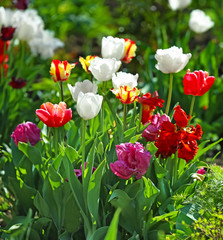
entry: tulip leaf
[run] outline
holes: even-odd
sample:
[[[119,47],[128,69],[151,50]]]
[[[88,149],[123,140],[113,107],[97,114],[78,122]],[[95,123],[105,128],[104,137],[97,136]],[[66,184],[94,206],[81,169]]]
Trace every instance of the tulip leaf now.
[[[68,145],[67,145],[65,149],[65,153],[72,164],[75,160],[77,160],[79,156],[77,151],[72,146]]]
[[[50,218],[49,208],[46,202],[40,194],[38,191],[34,199],[34,204],[37,209],[38,209],[40,216],[48,217]]]
[[[122,209],[118,208],[115,213],[112,220],[106,235],[105,240],[115,240],[117,239],[118,225],[119,220],[119,216],[121,212],[121,210]]]
[[[99,228],[90,236],[89,240],[104,240],[109,227],[108,226],[104,226],[100,228]]]
[[[21,152],[15,144],[13,139],[11,139],[12,156],[12,160],[14,165],[17,167],[19,165],[20,161],[23,157],[25,157],[22,151]]]
[[[100,226],[100,220],[99,207],[100,191],[101,185],[101,181],[103,174],[105,164],[105,160],[104,159],[96,169],[92,175],[90,179],[88,188],[87,201],[88,207],[90,212],[93,217],[93,222],[96,221],[96,224]]]
[[[167,175],[168,171],[160,165],[160,164],[156,158],[155,161],[155,171],[157,178],[160,178],[158,179],[162,178]]]

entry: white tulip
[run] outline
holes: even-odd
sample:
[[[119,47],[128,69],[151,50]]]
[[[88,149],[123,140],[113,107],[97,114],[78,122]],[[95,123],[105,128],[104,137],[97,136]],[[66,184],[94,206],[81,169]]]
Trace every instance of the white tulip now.
[[[64,43],[58,39],[56,38],[54,38],[54,33],[53,31],[45,30],[40,30],[39,36],[32,38],[28,43],[30,47],[31,51],[34,56],[36,56],[39,54],[42,59],[45,59],[53,57],[54,53],[54,52],[57,48],[65,46],[64,45]]]
[[[115,89],[119,89],[121,85],[122,86],[130,86],[128,87],[132,88],[137,86],[138,74],[132,75],[134,74],[123,72],[117,72],[116,74],[114,73],[112,77],[112,82],[114,90]]]
[[[0,7],[0,29],[2,25],[3,26],[6,27],[13,26],[14,28],[14,24],[12,20],[13,15],[14,11],[10,9],[2,7]]]
[[[82,81],[84,82],[77,82],[73,88],[70,83],[69,85],[68,83],[68,87],[75,102],[76,101],[77,101],[78,96],[80,92],[86,93],[91,92],[95,94],[97,93],[98,88],[96,84],[91,82],[92,81],[86,80]]]
[[[156,52],[155,57],[158,62],[155,67],[159,70],[164,73],[176,73],[182,70],[187,64],[192,55],[191,53],[185,54],[183,54],[182,48],[179,48],[175,46],[172,47],[167,49],[158,49]]]
[[[198,33],[203,33],[207,31],[214,26],[214,23],[209,16],[207,16],[202,10],[196,9],[198,10],[193,10],[190,15],[189,24],[190,29],[195,32]]]
[[[114,38],[111,36],[107,36],[109,37],[104,37],[102,38],[102,42],[101,53],[103,58],[115,58],[116,60],[120,60],[123,56],[124,51],[125,47],[125,40],[123,39],[118,38]]]
[[[107,81],[112,79],[112,75],[118,70],[121,64],[121,61],[116,61],[116,59],[115,58],[109,59],[104,59],[97,57],[91,61],[90,64],[89,69],[95,78],[99,81]]]
[[[169,0],[169,5],[170,7],[173,11],[186,8],[191,2],[191,0]]]
[[[100,111],[103,99],[104,98],[100,95],[92,93],[86,93],[80,92],[77,99],[77,111],[81,118],[85,119],[83,120],[88,120],[94,118],[99,112]]]

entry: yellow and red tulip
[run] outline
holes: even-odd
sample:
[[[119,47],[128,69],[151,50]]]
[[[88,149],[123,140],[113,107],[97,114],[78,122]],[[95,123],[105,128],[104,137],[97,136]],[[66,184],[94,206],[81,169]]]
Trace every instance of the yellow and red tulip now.
[[[111,90],[116,96],[123,104],[131,104],[135,101],[138,96],[140,92],[140,90],[135,87],[131,88],[128,86],[122,86],[118,89],[113,89]]]
[[[132,58],[137,54],[135,54],[137,47],[134,41],[133,41],[129,39],[125,39],[125,47],[123,57],[121,60],[126,63],[127,63],[131,62]]]
[[[52,61],[50,69],[50,74],[51,74],[54,81],[55,82],[61,81],[65,81],[69,78],[71,70],[71,69],[75,67],[76,63],[74,64],[70,64],[66,61],[62,61],[62,62],[56,59]]]
[[[81,64],[83,69],[88,73],[90,73],[90,70],[88,69],[90,65],[90,62],[97,56],[94,56],[88,55],[85,60],[83,57],[79,57],[79,61]]]

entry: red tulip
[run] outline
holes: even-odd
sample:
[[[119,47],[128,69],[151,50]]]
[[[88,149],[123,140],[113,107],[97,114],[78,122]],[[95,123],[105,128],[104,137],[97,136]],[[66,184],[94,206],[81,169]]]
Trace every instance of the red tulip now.
[[[41,109],[37,109],[36,112],[37,115],[43,123],[44,123],[49,127],[59,127],[63,126],[68,122],[70,121],[72,117],[72,113],[71,109],[67,109],[67,106],[65,102],[61,102],[58,104],[53,104],[49,102],[48,102],[41,105]]]
[[[205,71],[200,70],[198,71],[190,72],[190,70],[189,69],[184,77],[183,82],[184,88],[184,92],[186,95],[201,96],[207,92],[211,87],[213,84],[215,80],[215,77],[211,76],[209,76],[209,73]]]
[[[6,27],[2,26],[0,35],[0,39],[3,41],[7,41],[12,39],[14,35],[14,33],[16,29],[17,28],[11,27],[13,26]]]

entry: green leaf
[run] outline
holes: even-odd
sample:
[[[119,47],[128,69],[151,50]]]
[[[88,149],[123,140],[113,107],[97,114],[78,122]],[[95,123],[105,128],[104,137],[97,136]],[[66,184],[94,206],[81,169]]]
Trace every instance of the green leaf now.
[[[104,227],[99,228],[90,236],[89,240],[104,240],[109,227],[108,226],[104,226]]]
[[[36,148],[28,145],[28,144],[21,142],[19,142],[18,146],[19,150],[21,150],[31,161],[34,165],[37,165],[42,163],[42,159],[41,152]]]
[[[40,214],[40,216],[49,217],[50,219],[50,213],[49,208],[46,202],[42,197],[38,191],[34,199],[34,204],[35,206],[38,210]]]
[[[101,181],[103,174],[105,164],[105,160],[103,160],[92,175],[89,182],[87,197],[87,202],[88,208],[90,212],[93,217],[93,222],[96,221],[96,223],[99,227],[100,225],[100,220],[99,207],[100,191],[101,185]]]
[[[79,155],[77,151],[71,146],[69,145],[67,145],[65,149],[65,153],[72,164],[75,160],[77,160],[79,156]]]
[[[157,178],[161,179],[162,178],[169,172],[161,166],[157,159],[155,159],[155,171]]]
[[[121,212],[121,210],[122,209],[118,208],[115,213],[113,217],[112,221],[110,225],[106,235],[105,240],[115,240],[117,239],[118,225],[119,220],[119,216]]]
[[[21,159],[25,157],[24,155],[18,148],[15,144],[13,139],[11,139],[12,156],[12,160],[14,165],[17,167],[19,164],[21,160]]]

